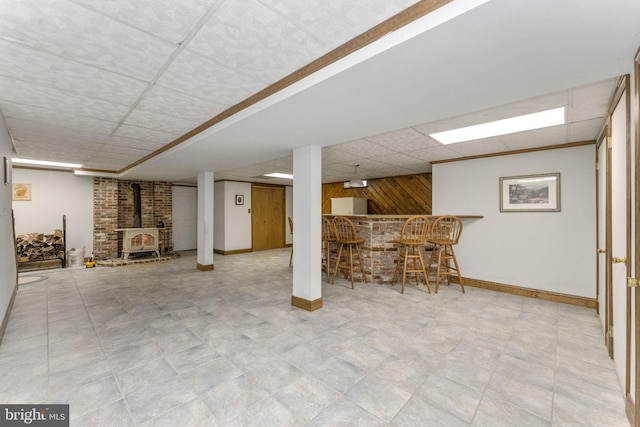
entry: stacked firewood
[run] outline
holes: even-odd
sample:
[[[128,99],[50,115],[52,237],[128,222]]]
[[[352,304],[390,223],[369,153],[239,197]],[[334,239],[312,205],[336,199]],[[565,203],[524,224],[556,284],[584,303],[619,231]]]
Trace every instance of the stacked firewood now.
[[[24,234],[16,236],[16,247],[18,262],[25,262],[64,259],[64,239],[62,230],[55,229],[53,234],[33,233]]]

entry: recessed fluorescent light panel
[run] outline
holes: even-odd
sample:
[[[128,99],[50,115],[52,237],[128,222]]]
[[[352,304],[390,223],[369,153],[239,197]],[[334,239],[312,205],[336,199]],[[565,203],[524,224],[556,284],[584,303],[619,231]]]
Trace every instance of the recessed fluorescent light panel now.
[[[429,136],[444,144],[450,144],[502,135],[547,127],[565,124],[565,107],[561,107],[549,110],[481,124],[447,131],[431,134]]]
[[[27,164],[45,166],[57,167],[72,168],[78,168],[82,167],[82,164],[78,164],[61,162],[34,160],[28,159],[12,158],[12,163],[23,164]]]
[[[277,178],[292,179],[293,179],[293,175],[292,174],[278,173],[268,173],[270,174],[265,174],[264,176]]]

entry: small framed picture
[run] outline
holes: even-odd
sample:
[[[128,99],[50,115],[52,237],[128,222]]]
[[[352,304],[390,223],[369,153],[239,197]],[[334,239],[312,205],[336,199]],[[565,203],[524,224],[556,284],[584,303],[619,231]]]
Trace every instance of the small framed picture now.
[[[244,205],[244,195],[240,194],[236,194],[238,195],[235,195],[235,204],[238,205]]]
[[[5,155],[3,164],[4,170],[4,183],[6,186],[9,182],[9,169],[10,171],[9,164],[9,160]]]
[[[560,212],[560,173],[550,173],[548,174],[528,175],[524,176],[504,177],[500,177],[500,212]]]
[[[31,184],[13,184],[12,193],[13,194],[12,201],[32,201],[31,188]]]

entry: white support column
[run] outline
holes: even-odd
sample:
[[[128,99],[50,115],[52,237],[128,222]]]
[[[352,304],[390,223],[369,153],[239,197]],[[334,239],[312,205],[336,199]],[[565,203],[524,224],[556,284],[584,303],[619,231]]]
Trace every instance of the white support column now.
[[[322,223],[321,215],[322,205],[321,146],[306,146],[293,151],[293,172],[294,176],[293,191],[293,219],[294,223],[293,244],[293,276],[292,305],[309,311],[313,311],[322,307],[322,273],[321,269],[322,241],[321,231]]]
[[[208,271],[214,269],[213,259],[214,243],[214,183],[213,172],[199,172],[197,178],[197,196],[198,200],[197,211],[197,270]]]

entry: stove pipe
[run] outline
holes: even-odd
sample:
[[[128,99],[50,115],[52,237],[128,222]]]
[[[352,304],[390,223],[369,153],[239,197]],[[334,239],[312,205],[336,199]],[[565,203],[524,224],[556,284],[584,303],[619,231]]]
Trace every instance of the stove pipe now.
[[[130,183],[129,188],[133,191],[134,199],[134,223],[133,228],[142,228],[141,213],[141,197],[140,193],[141,189],[140,185],[137,183]]]

